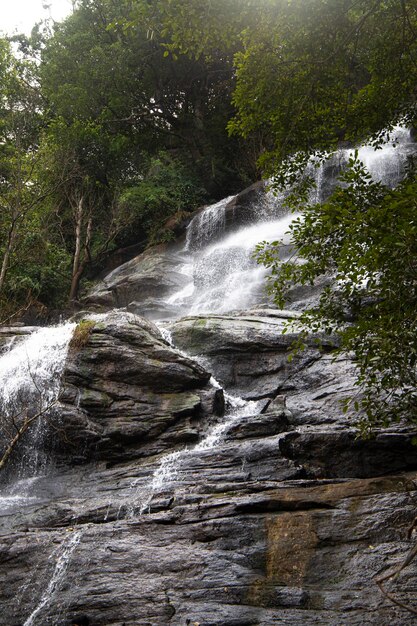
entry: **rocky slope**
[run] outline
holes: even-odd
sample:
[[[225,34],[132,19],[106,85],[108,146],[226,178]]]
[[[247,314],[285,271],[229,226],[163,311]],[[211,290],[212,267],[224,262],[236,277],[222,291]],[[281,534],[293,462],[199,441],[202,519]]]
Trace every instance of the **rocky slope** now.
[[[83,304],[90,310],[126,309],[99,316],[78,326],[65,362],[61,394],[52,419],[44,420],[33,439],[35,449],[22,445],[7,473],[3,474],[0,495],[0,626],[351,626],[415,626],[417,583],[411,529],[417,513],[417,460],[416,433],[400,427],[375,433],[374,439],[361,440],[341,409],[341,401],[354,393],[354,365],[348,358],[334,357],[334,340],[311,337],[304,351],[290,362],[287,355],[297,330],[284,328],[322,288],[293,290],[288,301],[292,311],[274,311],[264,291],[264,272],[253,260],[253,246],[266,237],[283,238],[290,219],[261,183],[200,212],[174,243],[150,249],[112,271],[88,293]],[[396,155],[393,144],[376,153],[363,146],[362,155],[375,175],[394,186],[415,146],[406,131]],[[347,151],[340,151],[323,169],[315,169],[318,199],[328,196]],[[0,353],[19,341],[13,329],[0,330]],[[38,456],[49,459],[34,476],[29,469]],[[290,253],[287,240],[282,254]],[[34,330],[21,328],[22,336]],[[160,320],[159,328],[148,319]]]
[[[385,598],[374,579],[402,564],[413,544],[406,535],[417,511],[417,449],[411,445],[412,434],[398,430],[382,434],[370,441],[358,441],[352,428],[347,428],[338,400],[351,391],[351,363],[331,360],[331,344],[320,351],[313,342],[298,360],[288,364],[286,352],[292,336],[279,334],[284,320],[274,311],[241,315],[194,317],[175,322],[170,329],[176,344],[198,359],[206,346],[204,365],[170,347],[153,324],[130,314],[113,314],[96,322],[84,343],[71,348],[64,375],[60,425],[51,454],[55,461],[48,475],[26,481],[26,501],[13,501],[13,485],[4,491],[10,496],[0,513],[0,624],[7,626],[30,625],[151,626],[267,626],[271,624],[336,626],[389,625],[410,626],[416,622],[412,614]],[[253,402],[228,412],[227,425],[217,442],[207,439],[223,413],[223,392],[210,383],[210,371],[234,393],[240,393]],[[414,605],[417,585],[413,561],[385,586],[399,602]]]

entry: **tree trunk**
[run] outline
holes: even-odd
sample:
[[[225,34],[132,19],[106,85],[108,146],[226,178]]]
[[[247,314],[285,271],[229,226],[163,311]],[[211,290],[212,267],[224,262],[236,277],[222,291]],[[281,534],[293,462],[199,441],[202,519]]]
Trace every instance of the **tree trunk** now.
[[[87,265],[91,259],[90,250],[90,246],[92,231],[92,217],[90,216],[87,223],[84,245],[82,254],[81,240],[82,238],[82,226],[84,209],[83,206],[83,198],[81,198],[77,206],[76,217],[76,224],[75,235],[76,233],[75,248],[70,294],[70,301],[73,302],[77,300],[78,296],[79,286],[81,278]]]
[[[4,286],[6,275],[13,246],[15,235],[15,223],[13,222],[9,230],[7,243],[2,262],[0,273],[0,292],[2,291]]]

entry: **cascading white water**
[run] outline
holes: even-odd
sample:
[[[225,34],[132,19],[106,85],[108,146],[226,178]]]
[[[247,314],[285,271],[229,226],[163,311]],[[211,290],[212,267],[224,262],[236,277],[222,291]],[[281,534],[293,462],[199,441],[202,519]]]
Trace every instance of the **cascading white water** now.
[[[129,510],[129,516],[133,516],[138,513],[142,514],[149,510],[153,497],[168,487],[175,484],[180,473],[182,463],[188,459],[214,449],[219,443],[230,428],[234,424],[244,417],[258,413],[259,409],[259,403],[255,401],[246,401],[241,398],[225,393],[225,399],[228,409],[222,421],[209,429],[201,441],[193,447],[180,450],[164,455],[154,472],[149,485],[138,485]],[[212,378],[212,385],[221,389],[216,380]],[[131,487],[136,487],[135,482]]]
[[[284,259],[287,250],[291,250],[289,227],[296,214],[283,214],[282,207],[283,195],[276,197],[269,191],[262,196],[262,201],[257,208],[255,223],[219,237],[219,232],[225,225],[225,211],[230,198],[209,207],[192,220],[188,228],[185,251],[193,251],[185,261],[183,271],[194,278],[187,286],[167,299],[168,304],[186,308],[188,314],[201,313],[218,313],[247,308],[256,302],[259,297],[259,286],[263,284],[266,271],[253,261],[253,252],[258,242],[280,240]],[[142,512],[149,507],[153,495],[165,485],[175,480],[185,456],[208,450],[215,446],[231,425],[242,417],[256,412],[256,403],[245,402],[239,398],[225,396],[231,409],[223,422],[210,429],[205,438],[192,449],[176,452],[165,456],[154,473],[149,492],[139,508]],[[383,179],[390,184],[397,184],[404,172],[411,137],[408,130],[398,127],[379,151],[367,146],[360,147],[358,155],[375,180]],[[322,202],[326,163],[321,163],[317,166],[313,161],[306,174],[314,178],[315,184],[310,197],[310,202]],[[332,157],[341,167],[353,154],[354,150],[340,150]],[[172,345],[171,337],[161,330],[164,337]],[[216,386],[216,381],[212,379],[212,384]]]
[[[33,477],[41,470],[45,462],[41,449],[42,439],[45,433],[45,421],[58,397],[61,377],[67,354],[69,343],[75,326],[74,322],[52,327],[42,328],[16,343],[0,357],[0,439],[2,447],[6,448],[16,433],[16,429],[28,418],[39,415],[22,438],[23,450],[19,466],[14,471],[13,482],[4,488],[0,497],[0,506],[3,511],[31,498]]]
[[[195,250],[204,247],[206,237],[212,239],[217,235],[222,232],[225,226],[225,210],[228,203],[232,200],[234,196],[229,196],[203,210],[193,219],[188,228],[185,246],[185,250]]]
[[[56,400],[59,390],[61,376],[67,353],[69,342],[76,324],[71,322],[57,326],[42,328],[28,336],[0,357],[0,409],[3,415],[11,416],[30,406],[32,402],[41,410]]]
[[[283,259],[291,252],[289,226],[296,215],[282,213],[283,195],[276,197],[270,192],[259,196],[260,202],[254,208],[254,219],[250,226],[242,226],[233,232],[225,232],[227,206],[232,198],[226,199],[206,209],[193,219],[188,228],[184,250],[186,254],[182,272],[190,277],[190,283],[167,299],[167,303],[178,307],[179,313],[185,311],[189,314],[204,313],[218,313],[247,308],[258,302],[260,297],[259,288],[263,284],[266,271],[253,260],[253,253],[257,244],[262,241],[280,240]],[[194,447],[164,455],[154,473],[149,485],[140,487],[132,499],[135,503],[131,508],[130,514],[142,513],[149,509],[154,495],[179,479],[182,462],[189,457],[210,450],[216,446],[233,423],[245,416],[257,413],[256,403],[225,395],[229,409],[223,421],[210,429],[202,440]],[[379,151],[365,145],[359,149],[358,155],[375,180],[388,180],[388,184],[397,184],[403,174],[407,155],[407,147],[411,141],[410,133],[403,129],[396,129],[396,133]],[[316,165],[313,161],[306,173],[315,179],[315,185],[310,196],[310,202],[321,202],[324,198],[324,188],[326,173],[326,162]],[[339,150],[331,159],[339,171],[353,154],[353,150]],[[168,331],[160,328],[162,336],[172,346],[172,340]],[[217,386],[216,381],[212,378],[212,385]]]
[[[369,171],[375,181],[381,182],[382,180],[385,185],[393,187],[399,183],[405,172],[408,157],[410,153],[409,148],[412,143],[411,132],[406,128],[398,126],[390,134],[386,142],[380,149],[376,150],[367,145],[361,146],[358,151],[358,157]],[[346,155],[348,158],[353,156],[354,150],[346,150]]]
[[[192,220],[188,228],[186,250],[191,250],[184,260],[184,274],[190,275],[190,282],[182,289],[168,298],[167,304],[178,309],[178,313],[185,311],[189,314],[204,312],[225,312],[250,306],[260,299],[260,291],[266,271],[253,260],[253,254],[256,244],[264,240],[270,241],[284,238],[292,218],[282,214],[282,197],[276,198],[270,191],[266,194],[259,194],[259,202],[253,207],[254,217],[254,224],[250,226],[241,226],[236,232],[226,232],[222,237],[218,237],[218,230],[213,237],[211,229],[204,231],[204,221],[201,216],[207,211],[211,211],[211,207]],[[197,224],[200,231],[198,242],[192,243]],[[222,205],[221,210],[225,210],[226,205]],[[219,202],[215,207],[219,211]]]
[[[281,241],[283,259],[291,249],[288,229],[294,215],[285,214],[282,204],[283,196],[276,197],[271,192],[259,195],[259,201],[255,202],[251,210],[252,215],[251,224],[238,227],[236,231],[225,230],[225,214],[230,198],[205,209],[192,220],[187,230],[187,240],[184,249],[182,272],[190,277],[189,283],[165,300],[170,309],[177,310],[177,314],[219,313],[250,308],[254,305],[267,301],[264,289],[265,269],[257,264],[253,257],[255,246],[262,241]],[[410,132],[406,128],[398,127],[393,131],[385,144],[378,151],[367,145],[359,147],[358,155],[374,179],[394,187],[404,175],[408,156],[415,151]],[[354,153],[350,148],[336,151],[326,163],[312,164],[307,168],[307,174],[315,178],[315,187],[310,197],[311,202],[321,202],[333,187],[335,180],[327,180],[338,174]]]
[[[273,221],[262,221],[252,226],[242,228],[219,241],[206,247],[203,256],[195,260],[194,273],[194,290],[191,305],[189,310],[190,314],[214,311],[221,313],[238,309],[243,309],[256,303],[261,296],[259,292],[263,285],[266,272],[265,268],[257,264],[253,257],[253,253],[258,242],[279,240],[284,246],[290,244],[290,238],[288,234],[288,227],[295,216],[289,215]]]
[[[35,485],[39,478],[39,472],[45,469],[41,452],[43,438],[46,431],[44,427],[46,417],[50,417],[50,410],[59,397],[60,385],[69,345],[76,323],[65,323],[57,326],[42,328],[21,340],[9,344],[9,350],[0,356],[0,441],[5,448],[26,416],[41,414],[24,436],[24,451],[19,466],[13,470],[12,480],[4,486],[0,495],[0,514],[6,514],[14,509],[18,510],[24,505],[32,504],[37,501]],[[67,569],[73,553],[81,538],[81,531],[76,531],[67,536],[58,548],[53,551],[49,559],[51,573],[47,584],[36,606],[23,625],[32,626],[43,623],[42,615],[65,577]]]

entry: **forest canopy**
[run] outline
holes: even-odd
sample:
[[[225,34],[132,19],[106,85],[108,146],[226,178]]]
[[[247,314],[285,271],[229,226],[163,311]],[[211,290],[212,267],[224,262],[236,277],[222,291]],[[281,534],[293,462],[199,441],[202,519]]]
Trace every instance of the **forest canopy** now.
[[[377,148],[397,123],[415,127],[417,90],[417,4],[407,0],[77,0],[73,14],[62,23],[37,25],[29,38],[23,36],[0,40],[0,173],[1,229],[0,252],[0,302],[3,320],[32,303],[50,309],[78,300],[82,284],[104,269],[113,250],[169,240],[172,234],[164,225],[169,217],[237,191],[261,176],[273,178],[274,186],[295,185],[288,204],[304,212],[304,220],[293,225],[293,240],[307,264],[281,265],[276,245],[260,247],[260,259],[272,270],[271,289],[278,304],[284,304],[288,282],[312,283],[324,274],[333,276],[339,287],[325,290],[317,307],[304,315],[304,331],[322,329],[339,334],[342,350],[353,351],[359,365],[359,381],[366,394],[360,399],[372,424],[400,418],[416,419],[416,277],[415,170],[411,162],[407,179],[394,191],[373,182],[355,158],[334,195],[321,206],[307,203],[308,180],[302,177],[306,163],[314,156],[317,163],[335,148],[370,139]]]

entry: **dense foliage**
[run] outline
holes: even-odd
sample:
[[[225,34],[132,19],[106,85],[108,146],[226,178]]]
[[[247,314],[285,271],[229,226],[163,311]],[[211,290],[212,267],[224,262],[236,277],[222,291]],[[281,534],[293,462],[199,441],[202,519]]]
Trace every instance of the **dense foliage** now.
[[[219,52],[209,58],[167,54],[171,36],[150,27],[146,0],[79,0],[72,15],[51,30],[35,28],[30,38],[17,37],[18,55],[14,55],[8,40],[1,40],[2,162],[2,235],[0,243],[0,293],[3,319],[11,312],[35,303],[39,307],[59,307],[78,298],[81,281],[93,267],[97,272],[113,249],[142,241],[144,245],[171,237],[162,225],[176,211],[192,211],[200,204],[239,190],[258,176],[256,163],[258,152],[254,146],[236,137],[229,137],[226,126],[234,111],[231,101],[233,86],[233,54]]]

